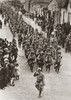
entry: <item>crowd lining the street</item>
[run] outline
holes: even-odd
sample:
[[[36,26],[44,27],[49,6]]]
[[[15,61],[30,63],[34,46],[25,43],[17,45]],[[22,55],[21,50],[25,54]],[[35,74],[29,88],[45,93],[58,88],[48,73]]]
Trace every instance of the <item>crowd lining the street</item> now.
[[[6,37],[5,39],[0,38],[0,88],[3,89],[7,86],[9,85],[14,86],[15,86],[14,80],[19,80],[20,72],[19,64],[17,62],[18,50],[16,41],[14,37],[13,36],[12,42],[9,42]],[[9,19],[8,21],[9,16],[7,14],[11,12],[5,13],[10,10],[8,9],[10,8],[8,8],[4,6],[3,5],[1,9],[0,7],[0,15],[1,13],[3,20],[4,18],[4,25],[7,25],[7,22],[9,25]],[[2,20],[0,24],[1,27],[0,28],[2,28],[2,23],[3,25]]]
[[[13,41],[11,42],[7,41],[6,37],[5,40],[1,38],[0,39],[0,88],[3,89],[8,85],[14,86],[15,85],[14,82],[14,78],[19,79],[18,66],[19,66],[17,62],[18,48],[17,50],[16,42],[13,38]]]

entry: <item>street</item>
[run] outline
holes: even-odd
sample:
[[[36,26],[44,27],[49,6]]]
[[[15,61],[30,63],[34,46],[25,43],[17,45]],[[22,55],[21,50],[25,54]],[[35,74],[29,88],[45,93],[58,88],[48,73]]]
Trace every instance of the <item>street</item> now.
[[[21,70],[20,80],[19,81],[15,81],[15,86],[13,87],[9,86],[4,89],[5,90],[0,90],[0,100],[40,100],[38,99],[45,100],[71,100],[71,62],[70,58],[71,60],[71,55],[67,53],[66,54],[63,48],[62,50],[62,54],[63,56],[62,61],[62,65],[60,71],[60,73],[58,74],[55,72],[53,68],[52,67],[50,73],[47,73],[44,68],[43,72],[45,76],[45,85],[44,90],[42,94],[42,98],[38,98],[38,92],[35,87],[35,84],[36,78],[33,77],[33,74],[35,73],[31,73],[29,67],[27,63],[27,61],[25,57],[24,51],[22,49],[18,48],[19,50],[18,56],[18,60],[19,66]],[[10,31],[8,26],[4,26],[4,24],[2,29],[0,29],[0,37],[2,38],[6,38],[10,41],[12,41],[12,35]],[[32,26],[35,26],[33,25],[34,23],[33,21],[32,23],[30,19],[29,18],[29,23],[31,22]],[[1,15],[0,18],[1,20]],[[35,71],[35,68],[34,69]]]

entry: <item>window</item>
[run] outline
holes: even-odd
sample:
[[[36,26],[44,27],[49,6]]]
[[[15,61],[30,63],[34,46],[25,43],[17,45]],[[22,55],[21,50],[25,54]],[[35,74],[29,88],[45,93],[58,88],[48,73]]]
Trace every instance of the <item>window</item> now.
[[[65,21],[65,10],[63,13],[63,24]]]
[[[68,13],[68,22],[70,22],[71,24],[71,13]]]

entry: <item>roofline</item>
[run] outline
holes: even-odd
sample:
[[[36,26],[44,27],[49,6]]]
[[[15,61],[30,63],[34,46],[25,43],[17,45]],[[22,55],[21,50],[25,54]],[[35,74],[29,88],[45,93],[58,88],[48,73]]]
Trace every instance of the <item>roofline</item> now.
[[[70,2],[68,1],[70,0],[66,0],[65,5],[61,7],[58,3],[57,0],[56,1],[57,3],[59,8],[62,7],[60,8],[65,8],[66,3]]]
[[[49,4],[45,2],[36,2],[38,3],[35,2],[31,4],[41,4],[39,3],[45,4]]]
[[[49,2],[32,2],[32,4],[44,3],[45,4],[50,4],[50,3],[52,0]]]

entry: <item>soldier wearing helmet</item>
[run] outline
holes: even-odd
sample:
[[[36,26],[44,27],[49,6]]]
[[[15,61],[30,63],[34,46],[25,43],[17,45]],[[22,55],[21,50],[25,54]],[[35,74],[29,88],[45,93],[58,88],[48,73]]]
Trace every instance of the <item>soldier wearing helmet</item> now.
[[[43,90],[43,88],[45,85],[44,80],[44,76],[42,72],[42,69],[40,68],[38,68],[34,74],[34,77],[38,78],[37,79],[35,83],[35,86],[39,92],[39,97],[41,97],[41,94]],[[41,92],[40,90],[41,88]]]

